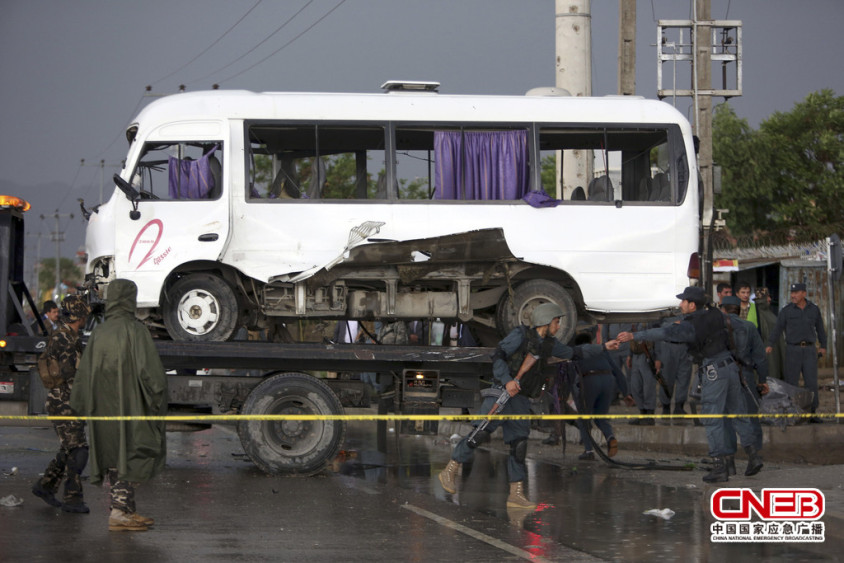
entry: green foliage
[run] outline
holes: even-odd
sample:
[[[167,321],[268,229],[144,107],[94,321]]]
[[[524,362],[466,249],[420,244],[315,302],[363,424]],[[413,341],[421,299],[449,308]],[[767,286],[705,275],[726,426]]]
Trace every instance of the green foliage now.
[[[713,153],[715,162],[722,166],[722,193],[716,200],[716,207],[731,209],[726,221],[732,232],[740,235],[766,233],[790,238],[817,239],[842,229],[844,221],[844,97],[836,96],[830,89],[810,94],[789,112],[775,112],[754,131],[725,104],[717,107],[713,119]]]
[[[546,192],[553,196],[555,195],[557,182],[556,177],[557,172],[556,165],[556,158],[555,154],[548,154],[541,159],[540,166],[541,183]]]
[[[60,281],[70,287],[75,287],[82,283],[83,277],[82,269],[70,258],[61,257],[59,264]],[[55,258],[46,258],[41,260],[38,272],[38,282],[39,286],[37,295],[40,295],[49,290],[52,290],[55,286]]]

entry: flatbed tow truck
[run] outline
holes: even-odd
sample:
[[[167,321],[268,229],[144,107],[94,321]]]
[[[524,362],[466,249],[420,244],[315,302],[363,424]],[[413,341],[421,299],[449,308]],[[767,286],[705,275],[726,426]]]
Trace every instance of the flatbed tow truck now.
[[[343,443],[345,431],[344,420],[261,420],[261,415],[341,415],[345,406],[370,407],[369,391],[365,383],[353,377],[355,373],[374,372],[393,375],[394,389],[379,396],[379,413],[437,414],[441,408],[474,408],[482,380],[491,378],[490,348],[361,344],[276,343],[251,341],[195,342],[156,340],[157,349],[168,375],[170,414],[254,415],[246,419],[236,420],[238,434],[248,458],[267,473],[315,473],[336,456]],[[24,213],[30,206],[18,198],[0,196],[0,391],[0,423],[9,418],[42,414],[45,394],[36,369],[37,357],[47,344],[40,327],[33,328],[25,319],[23,305],[26,301],[35,313],[39,311],[23,281]],[[437,434],[437,421],[401,421],[399,432],[414,434]],[[333,379],[316,377],[315,372],[337,372],[350,375]],[[203,426],[168,424],[168,430],[198,428]]]

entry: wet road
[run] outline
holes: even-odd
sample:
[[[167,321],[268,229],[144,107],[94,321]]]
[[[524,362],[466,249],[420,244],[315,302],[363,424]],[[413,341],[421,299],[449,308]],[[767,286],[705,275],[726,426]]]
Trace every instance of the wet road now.
[[[238,438],[229,429],[218,427],[202,432],[168,435],[168,467],[162,475],[138,489],[138,511],[158,521],[148,533],[108,532],[105,493],[87,482],[85,487],[91,515],[64,514],[32,496],[28,489],[54,453],[57,441],[51,428],[0,427],[0,498],[12,494],[25,500],[20,507],[0,507],[0,561],[415,561],[616,560],[635,561],[790,560],[831,559],[843,552],[833,543],[806,547],[784,544],[717,545],[709,542],[709,515],[698,491],[644,482],[598,464],[555,464],[529,459],[529,495],[541,503],[534,513],[505,510],[507,490],[505,456],[497,451],[479,451],[474,464],[465,466],[457,495],[447,495],[435,476],[448,460],[451,445],[441,437],[387,436],[385,451],[378,452],[374,423],[351,423],[343,454],[324,475],[313,477],[273,477],[263,474],[244,458]],[[645,509],[670,507],[677,514],[669,521],[641,514]]]

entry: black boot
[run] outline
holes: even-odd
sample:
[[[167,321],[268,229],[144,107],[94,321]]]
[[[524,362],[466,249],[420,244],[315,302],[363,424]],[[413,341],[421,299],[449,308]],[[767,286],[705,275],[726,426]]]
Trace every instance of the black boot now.
[[[651,426],[655,425],[655,422],[653,418],[643,418],[645,419],[641,419],[641,423],[640,424],[644,426]],[[643,414],[647,414],[652,415],[654,414],[654,409],[647,409],[643,411]]]
[[[678,402],[680,403],[675,403],[674,407],[673,414],[678,415],[683,415],[687,414],[684,409],[684,402]]]
[[[662,407],[662,415],[670,415],[671,413],[670,404],[663,404]]]
[[[734,454],[725,456],[725,462],[727,471],[727,475],[730,476],[736,475],[735,456]]]
[[[746,446],[744,449],[748,456],[748,464],[745,473],[746,476],[751,476],[756,474],[763,468],[763,461],[757,450],[754,446]]]
[[[631,425],[643,425],[645,419],[641,418],[637,418],[632,420],[628,423]],[[640,414],[644,415],[648,412],[644,409],[639,409]]]
[[[708,483],[715,482],[728,482],[728,473],[724,456],[720,456],[713,458],[713,468],[703,477],[703,481]]]

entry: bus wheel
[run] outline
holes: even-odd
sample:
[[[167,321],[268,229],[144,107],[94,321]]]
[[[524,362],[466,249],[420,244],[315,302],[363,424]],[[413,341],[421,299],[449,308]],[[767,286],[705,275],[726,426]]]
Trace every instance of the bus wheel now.
[[[239,311],[237,298],[232,288],[221,278],[212,274],[200,273],[186,276],[178,280],[167,292],[164,310],[164,324],[171,338],[180,341],[224,341],[232,338],[237,328]]]
[[[531,313],[539,305],[550,302],[554,303],[562,309],[564,316],[561,320],[560,329],[556,335],[557,339],[564,343],[569,341],[574,334],[577,322],[577,313],[575,304],[568,292],[559,284],[546,280],[537,279],[525,281],[515,288],[511,298],[506,292],[500,300],[496,314],[497,323],[500,332],[505,335],[520,325],[530,326]]]
[[[238,434],[246,454],[260,469],[271,474],[315,474],[337,455],[344,439],[345,425],[344,421],[320,420],[286,420],[245,420],[238,423]],[[343,414],[343,409],[338,398],[326,384],[310,375],[299,373],[277,373],[264,380],[249,393],[240,414],[251,415],[318,415]]]

